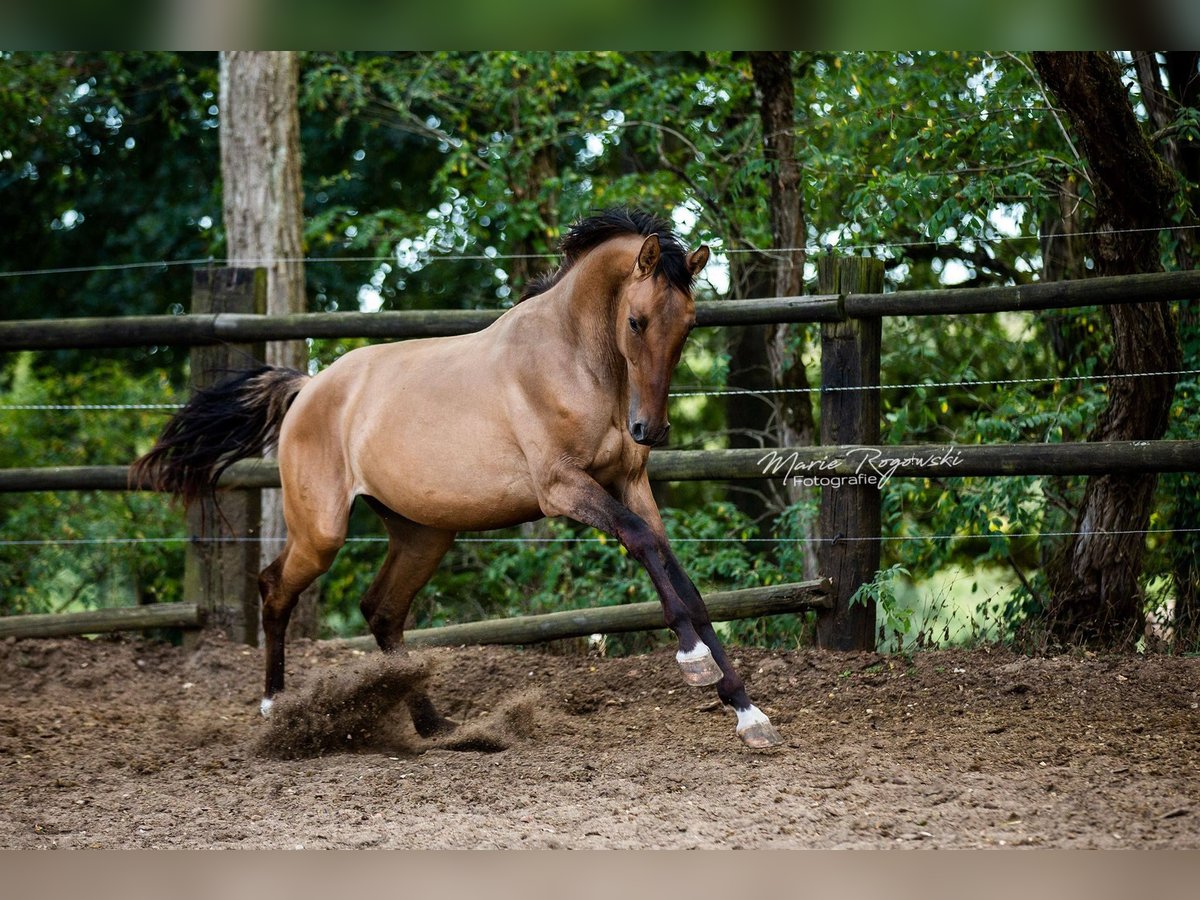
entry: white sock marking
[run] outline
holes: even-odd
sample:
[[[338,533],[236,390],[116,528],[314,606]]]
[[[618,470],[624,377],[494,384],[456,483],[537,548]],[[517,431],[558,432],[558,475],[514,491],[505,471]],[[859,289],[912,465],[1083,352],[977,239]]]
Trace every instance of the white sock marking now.
[[[681,663],[688,662],[693,662],[707,657],[711,657],[711,652],[707,645],[702,642],[697,642],[696,646],[688,651],[678,650],[676,656],[677,662]]]
[[[273,699],[264,697],[261,701],[260,706],[260,714],[265,717],[270,715],[271,709],[274,703]]]
[[[739,709],[735,710],[737,717],[737,722],[736,731],[740,733],[755,725],[762,724],[770,724],[769,718],[755,706],[751,705],[748,709]]]

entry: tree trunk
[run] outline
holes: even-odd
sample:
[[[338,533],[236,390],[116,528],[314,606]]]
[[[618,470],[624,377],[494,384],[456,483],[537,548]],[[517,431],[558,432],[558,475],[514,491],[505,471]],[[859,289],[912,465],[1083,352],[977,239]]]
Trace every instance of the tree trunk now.
[[[756,51],[749,54],[758,97],[763,133],[764,156],[768,164],[772,245],[777,249],[771,260],[773,296],[797,296],[804,293],[806,227],[802,188],[802,174],[795,147],[795,97],[791,51]],[[780,324],[767,326],[767,353],[773,387],[789,389],[789,393],[775,395],[774,417],[778,446],[806,446],[814,444],[815,434],[812,398],[804,364],[796,347],[803,343],[803,331],[794,325]],[[816,577],[817,559],[813,542],[805,540],[804,577]],[[816,503],[811,491],[797,487],[788,487],[788,502],[794,503],[806,500]],[[812,537],[811,526],[803,537]]]
[[[1169,223],[1174,181],[1143,133],[1131,109],[1116,61],[1107,53],[1034,53],[1035,68],[1064,111],[1080,151],[1087,163],[1096,207],[1092,242],[1097,276],[1161,271],[1157,228]],[[1156,479],[1152,476],[1102,476],[1089,479],[1076,521],[1077,536],[1069,538],[1048,571],[1052,595],[1047,616],[1052,633],[1061,640],[1095,642],[1111,646],[1131,648],[1144,630],[1143,599],[1138,582],[1145,550],[1145,535],[1134,533],[1147,527]],[[1177,369],[1180,351],[1175,325],[1167,303],[1109,306],[1113,348],[1108,370],[1113,374]],[[1089,438],[1100,441],[1153,440],[1164,434],[1175,378],[1114,379],[1109,385],[1109,403]]]
[[[223,183],[223,207],[229,266],[261,266],[268,269],[267,314],[286,314],[306,311],[302,231],[302,196],[298,104],[298,58],[294,52],[225,51],[220,54],[219,89],[221,163]],[[272,489],[262,492],[262,560],[264,567],[280,553],[285,532],[280,490]],[[293,615],[289,633],[293,636],[316,637],[318,629],[317,600],[319,591],[316,584],[303,594]],[[267,343],[266,362],[307,371],[308,353],[305,341]]]
[[[1054,282],[1086,277],[1085,252],[1079,232],[1085,230],[1081,225],[1080,213],[1081,201],[1076,175],[1069,175],[1060,183],[1058,193],[1058,214],[1050,216],[1042,224],[1040,245],[1042,257],[1041,282]],[[1051,346],[1057,358],[1062,361],[1069,372],[1081,367],[1088,350],[1086,326],[1081,323],[1077,310],[1058,310],[1042,313],[1041,318],[1048,333]]]
[[[729,356],[728,386],[731,390],[765,391],[774,387],[768,350],[771,325],[750,325],[724,328]],[[769,396],[734,395],[724,398],[726,430],[730,449],[751,449],[777,445],[772,435],[775,418],[775,405]],[[776,480],[764,478],[731,483],[728,488],[732,500],[742,513],[761,526],[769,527],[772,516],[780,511],[786,500]],[[766,296],[770,290],[770,278],[749,254],[730,257],[732,293],[735,297]]]
[[[773,330],[768,324],[724,328],[722,332],[729,357],[727,388],[765,393],[774,387],[769,350]],[[754,449],[779,445],[776,435],[777,407],[771,394],[729,395],[723,399],[726,432],[730,449]],[[730,482],[725,486],[729,497],[743,514],[762,527],[770,529],[773,519],[788,503],[786,495],[778,480],[765,478]],[[730,276],[729,296],[734,299],[769,296],[773,289],[773,271],[769,259],[757,252],[737,252],[729,256]],[[758,108],[739,104],[730,108],[726,125],[736,131],[751,117],[761,118]],[[743,240],[737,224],[730,218],[724,222],[723,230],[738,251],[754,249],[749,242]],[[723,196],[721,204],[714,204],[717,210],[726,205],[732,207],[741,201],[731,193]]]

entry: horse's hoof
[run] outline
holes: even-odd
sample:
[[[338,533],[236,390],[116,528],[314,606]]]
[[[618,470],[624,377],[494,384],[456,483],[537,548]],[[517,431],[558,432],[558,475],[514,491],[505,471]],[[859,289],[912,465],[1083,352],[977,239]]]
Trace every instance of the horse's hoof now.
[[[274,699],[263,697],[260,703],[260,713],[263,717],[267,717],[271,714],[271,710],[274,704]]]
[[[754,725],[744,730],[738,730],[738,736],[746,746],[752,749],[765,749],[783,744],[782,736],[770,722]]]
[[[445,736],[455,731],[460,726],[458,722],[441,715],[426,694],[422,693],[412,694],[408,699],[408,706],[415,729],[421,737],[428,738]]]
[[[736,732],[738,736],[747,747],[754,749],[763,749],[777,746],[783,743],[783,739],[776,728],[772,725],[767,716],[751,704],[748,710],[736,710],[738,721]]]
[[[723,678],[723,673],[713,659],[711,652],[707,646],[701,642],[692,650],[687,652],[681,651],[677,652],[676,657],[686,683],[691,686],[700,687],[715,684]]]
[[[424,738],[439,738],[453,734],[459,727],[461,723],[446,717],[439,716],[435,721],[425,720],[416,726],[419,735]]]

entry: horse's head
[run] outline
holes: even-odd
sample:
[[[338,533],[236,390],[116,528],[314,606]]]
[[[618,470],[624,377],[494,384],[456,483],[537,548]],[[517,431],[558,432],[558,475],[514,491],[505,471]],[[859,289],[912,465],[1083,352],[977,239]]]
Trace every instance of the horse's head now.
[[[690,290],[682,290],[658,271],[662,250],[657,234],[650,234],[642,243],[631,273],[620,292],[616,319],[617,345],[626,363],[629,389],[628,431],[638,444],[654,446],[665,443],[670,427],[667,408],[669,385],[686,339],[695,324],[695,306]],[[702,245],[685,258],[691,278],[704,268],[709,258],[709,247]]]

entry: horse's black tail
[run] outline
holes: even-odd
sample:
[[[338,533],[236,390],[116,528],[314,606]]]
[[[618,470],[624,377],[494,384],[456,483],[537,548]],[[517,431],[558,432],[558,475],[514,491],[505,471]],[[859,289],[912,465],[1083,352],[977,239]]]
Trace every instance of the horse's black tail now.
[[[130,472],[130,484],[175,493],[188,502],[214,490],[222,473],[237,460],[259,455],[276,442],[284,416],[309,376],[289,368],[264,366],[237,375],[213,387],[199,390],[171,420],[152,449],[133,463]]]

